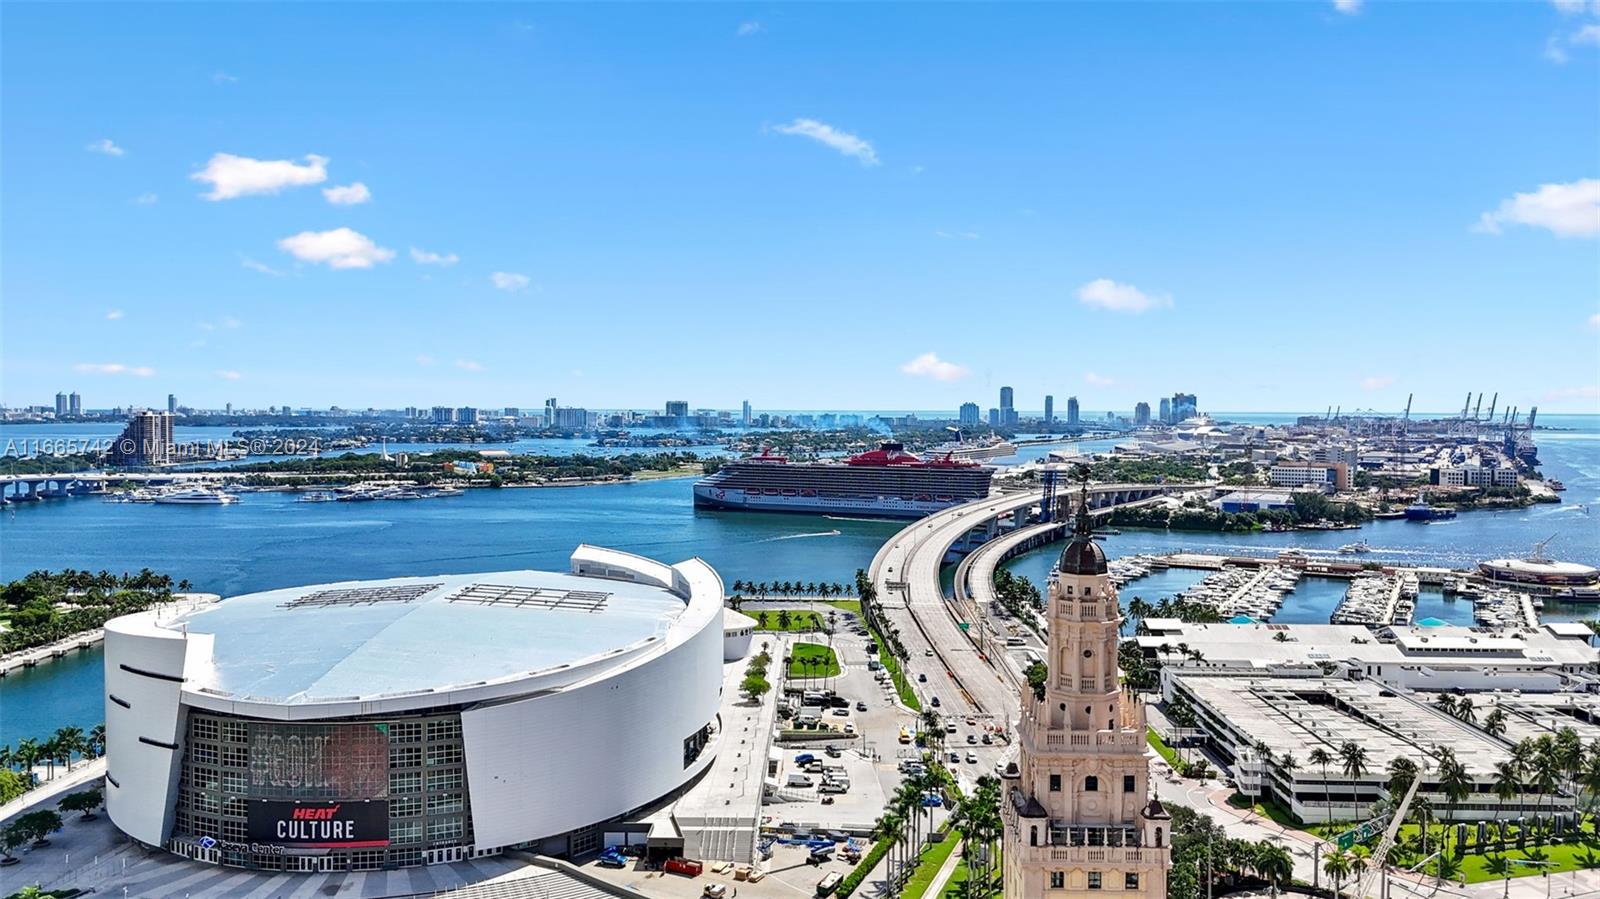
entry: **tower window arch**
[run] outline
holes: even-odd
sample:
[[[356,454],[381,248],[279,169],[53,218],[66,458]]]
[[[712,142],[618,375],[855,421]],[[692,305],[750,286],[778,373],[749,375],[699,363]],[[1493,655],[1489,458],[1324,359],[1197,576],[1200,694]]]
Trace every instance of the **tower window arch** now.
[[[1098,777],[1094,775],[1087,775],[1084,781],[1084,790],[1087,792],[1097,792],[1099,789]]]

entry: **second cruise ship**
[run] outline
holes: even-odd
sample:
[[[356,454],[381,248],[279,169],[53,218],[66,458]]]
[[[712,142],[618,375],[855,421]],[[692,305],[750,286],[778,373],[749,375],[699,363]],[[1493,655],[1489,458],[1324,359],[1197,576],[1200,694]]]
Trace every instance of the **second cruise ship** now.
[[[694,502],[697,507],[871,517],[917,518],[955,505],[988,497],[994,469],[948,456],[924,459],[906,451],[900,442],[884,442],[876,449],[853,455],[842,461],[790,462],[786,456],[767,453],[726,462],[717,472],[694,484]]]

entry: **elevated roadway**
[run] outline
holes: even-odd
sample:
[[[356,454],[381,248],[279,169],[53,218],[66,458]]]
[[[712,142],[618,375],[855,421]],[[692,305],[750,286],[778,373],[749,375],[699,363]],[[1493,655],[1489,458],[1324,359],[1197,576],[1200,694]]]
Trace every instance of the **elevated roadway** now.
[[[946,715],[981,716],[1010,733],[1020,711],[1021,678],[1002,651],[995,651],[993,639],[984,639],[978,604],[947,601],[940,574],[950,553],[983,546],[998,537],[1007,543],[1041,537],[1059,524],[1027,526],[1028,510],[1043,501],[1042,487],[1002,494],[947,509],[920,520],[900,531],[880,548],[868,570],[889,626],[898,632],[909,658],[906,668],[925,709],[938,697],[940,711]],[[1149,502],[1180,486],[1145,484],[1102,484],[1089,487],[1090,510],[1103,513],[1133,503]],[[1006,535],[1006,523],[1015,528]],[[962,630],[965,622],[973,632]]]

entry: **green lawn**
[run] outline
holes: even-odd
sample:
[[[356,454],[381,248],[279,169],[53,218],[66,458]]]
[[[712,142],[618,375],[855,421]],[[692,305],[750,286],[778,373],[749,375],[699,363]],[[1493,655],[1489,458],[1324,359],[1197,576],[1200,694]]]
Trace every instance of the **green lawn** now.
[[[809,632],[822,630],[826,625],[825,614],[799,609],[763,609],[749,614],[757,620],[757,630],[780,632]]]
[[[1524,850],[1516,850],[1513,837],[1511,848],[1503,852],[1491,847],[1480,853],[1471,839],[1475,835],[1476,827],[1468,825],[1469,840],[1461,857],[1445,867],[1446,880],[1465,879],[1469,884],[1503,879],[1506,875],[1506,863],[1501,857],[1511,860],[1509,873],[1512,878],[1557,874],[1590,868],[1600,868],[1600,840],[1591,832],[1586,832],[1581,840],[1567,843],[1548,843],[1540,848],[1529,836]],[[1398,840],[1402,848],[1401,861],[1413,864],[1420,855],[1418,851],[1419,828],[1413,824],[1402,825]],[[1439,846],[1442,827],[1434,824],[1430,829],[1428,846],[1431,853]],[[1437,874],[1436,863],[1429,863],[1423,873]],[[1540,864],[1517,864],[1518,861],[1545,862]],[[1452,828],[1452,855],[1454,849]]]
[[[1148,742],[1168,764],[1176,770],[1181,765],[1181,761],[1174,750],[1167,746],[1152,728],[1147,728],[1147,738]]]
[[[837,676],[841,670],[836,656],[832,649],[824,645],[809,643],[796,643],[790,653],[791,660],[788,670],[790,678],[811,678]],[[806,665],[805,661],[815,659],[823,661],[822,665]]]
[[[948,829],[942,842],[929,845],[919,856],[917,866],[901,890],[900,896],[904,899],[921,899],[926,893],[937,873],[955,849],[960,840],[959,833]]]

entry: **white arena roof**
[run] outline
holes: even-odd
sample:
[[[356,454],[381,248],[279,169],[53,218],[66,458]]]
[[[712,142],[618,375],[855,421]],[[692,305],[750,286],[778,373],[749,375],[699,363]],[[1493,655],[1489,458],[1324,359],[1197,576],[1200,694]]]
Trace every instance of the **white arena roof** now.
[[[243,595],[161,623],[164,628],[214,636],[211,666],[191,679],[191,686],[209,693],[284,704],[377,698],[385,695],[476,684],[563,668],[610,655],[662,636],[686,609],[685,599],[662,587],[623,580],[526,570],[495,573],[401,578],[307,586]]]

